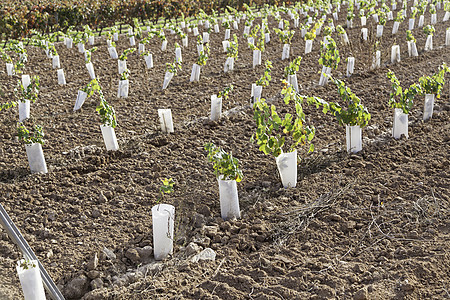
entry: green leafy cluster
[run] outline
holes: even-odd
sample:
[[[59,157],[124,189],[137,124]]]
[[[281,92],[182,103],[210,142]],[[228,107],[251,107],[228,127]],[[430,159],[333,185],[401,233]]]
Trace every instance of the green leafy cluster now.
[[[23,141],[25,144],[29,144],[38,143],[43,145],[44,143],[44,133],[42,128],[40,125],[36,125],[32,126],[31,131],[27,129],[24,123],[18,123],[17,132],[19,140]]]
[[[130,72],[129,69],[125,69],[120,75],[120,80],[128,80],[129,76],[130,76]]]
[[[256,25],[252,30],[250,36],[253,37],[254,41],[254,43],[248,43],[249,46],[251,50],[257,50],[264,51],[265,47],[265,41],[264,32],[261,30],[259,25]],[[258,32],[260,31],[259,39],[258,36]]]
[[[120,54],[119,60],[123,61],[127,60],[128,55],[133,53],[136,49],[137,48],[129,48],[125,50],[124,51],[121,55]]]
[[[157,203],[158,203],[164,199],[164,195],[167,194],[173,193],[173,190],[174,182],[172,178],[165,178],[160,180],[163,182],[159,189],[160,197],[157,201]]]
[[[84,32],[88,37],[91,36],[93,36],[93,32],[89,26],[89,24],[88,26],[87,24],[83,26]]]
[[[347,33],[346,32],[344,28],[340,25],[336,26],[336,31],[337,31],[339,35],[343,35]]]
[[[411,30],[407,30],[406,33],[407,37],[406,38],[407,41],[413,41],[415,44],[416,40],[414,36],[413,37]]]
[[[200,35],[198,35],[197,38],[197,45],[202,45],[203,43],[203,37]]]
[[[93,95],[95,91],[99,91],[100,90],[100,86],[99,85],[97,79],[92,79],[86,86],[82,88],[82,91],[86,93],[87,95],[87,97],[89,97]]]
[[[256,81],[256,85],[264,87],[267,87],[272,79],[271,74],[272,65],[271,61],[267,60],[265,63],[265,69],[264,73],[260,79]]]
[[[96,51],[97,49],[97,47],[93,47],[93,48],[89,50],[85,50],[85,63],[87,64],[91,62],[92,57],[92,53]]]
[[[12,100],[12,101],[7,102],[3,103],[0,104],[0,111],[9,109],[13,107],[17,106],[17,101]]]
[[[227,57],[233,57],[236,61],[238,58],[238,39],[236,35],[237,34],[233,34],[233,41],[230,41],[230,44],[228,48],[227,49]]]
[[[315,134],[315,127],[305,126],[305,115],[302,108],[301,100],[290,85],[289,86],[285,80],[282,92],[286,106],[293,100],[295,105],[295,114],[286,113],[283,118],[277,113],[275,105],[268,105],[263,98],[259,99],[254,105],[254,118],[257,127],[256,132],[252,137],[252,141],[256,140],[259,146],[259,150],[266,154],[270,154],[277,157],[282,153],[291,152],[296,149],[299,145],[303,145],[310,144],[308,153],[313,151],[314,147],[311,142]]]
[[[411,11],[410,19],[411,17],[411,19],[415,19],[416,16],[418,12],[418,9],[415,7],[413,7]]]
[[[232,90],[233,92],[234,86],[232,85],[230,85],[226,87],[225,86],[224,90],[220,91],[217,95],[218,98],[227,99],[229,98],[229,94]]]
[[[289,75],[295,75],[296,73],[299,69],[301,62],[302,58],[303,57],[299,56],[296,58],[291,62],[290,62],[288,66],[286,66],[284,70],[286,78]]]
[[[174,74],[175,76],[177,73],[178,69],[182,70],[182,66],[180,62],[175,61],[172,63],[166,63],[166,72],[169,72]]]
[[[160,30],[155,32],[154,34],[160,38],[161,42],[166,41],[167,39],[164,33],[163,29]]]
[[[392,90],[390,93],[389,106],[393,108],[399,108],[403,110],[403,113],[408,114],[411,109],[413,105],[413,100],[416,95],[421,93],[421,88],[419,84],[412,84],[409,88],[405,89],[402,88],[399,81],[395,75],[393,71],[389,70],[386,76],[391,80],[392,86]]]
[[[399,10],[401,11],[398,11],[395,19],[393,20],[400,23],[404,21],[405,17],[403,14],[403,10]]]
[[[321,56],[318,61],[320,65],[334,69],[337,69],[340,59],[339,52],[337,48],[336,43],[332,37],[328,36],[326,38],[327,43],[328,44],[324,45],[324,42],[321,42],[322,47],[321,48]]]
[[[29,100],[34,103],[37,99],[40,87],[39,78],[39,76],[34,76],[30,78],[30,84],[25,89],[24,87],[21,80],[18,80],[16,88],[14,89],[14,93],[16,97],[19,101],[25,102],[25,100]]]
[[[382,11],[384,10],[378,9],[377,12],[378,17],[378,21],[379,25],[383,25],[383,27],[386,23],[387,19],[386,12]]]
[[[205,49],[203,49],[200,53],[199,57],[197,59],[196,64],[200,66],[205,66],[209,57],[210,51],[209,43],[205,44]]]
[[[36,268],[36,264],[30,260],[28,259],[23,259],[20,264],[19,267],[23,269],[23,270],[27,270],[32,268]]]
[[[81,32],[81,31],[79,32],[75,32],[77,33],[73,36],[73,40],[75,44],[85,44],[88,38],[88,34],[85,32]]]
[[[430,10],[430,14],[436,14],[436,9],[435,5],[431,4],[430,7],[429,12]]]
[[[273,29],[278,36],[280,40],[283,44],[291,44],[291,41],[295,33],[295,31],[289,29],[289,22],[286,20],[284,21],[285,25],[284,30],[281,30],[277,28],[273,28]]]
[[[335,84],[337,88],[339,95],[344,102],[347,103],[347,109],[342,108],[339,104],[335,103],[332,105],[324,106],[324,114],[328,108],[333,115],[337,118],[339,125],[343,126],[347,125],[352,126],[359,125],[361,128],[366,126],[371,118],[371,116],[367,109],[361,104],[361,100],[353,93],[349,87],[345,86],[344,82],[338,79],[330,77]]]
[[[134,36],[139,39],[142,37],[142,29],[140,25],[139,24],[139,20],[137,18],[133,18],[134,30]]]
[[[448,66],[444,63],[440,68],[439,72],[431,76],[423,76],[419,78],[419,83],[421,87],[422,91],[422,93],[429,94],[435,94],[437,98],[440,98],[441,92],[445,84],[445,74],[449,72],[450,70]]]
[[[11,58],[6,52],[4,48],[0,49],[0,55],[2,60],[6,63],[13,63],[13,60]]]
[[[222,22],[222,26],[226,29],[230,29],[231,25],[230,27],[230,22],[227,18],[227,20],[225,20]]]
[[[420,1],[417,7],[417,13],[419,13],[419,15],[424,15],[427,5],[428,7],[428,2],[427,0],[423,0],[421,1]]]
[[[222,179],[225,180],[235,180],[239,182],[243,179],[243,175],[241,170],[239,167],[239,160],[233,157],[231,151],[229,154],[221,148],[216,146],[212,143],[206,143],[203,148],[208,152],[207,156],[208,160],[213,163],[214,174],[218,177],[223,176]]]
[[[184,30],[182,30],[177,26],[175,29],[176,34],[178,35],[180,39],[184,39],[186,36],[186,34],[182,31]]]
[[[27,62],[28,57],[26,49],[23,46],[23,44],[17,41],[9,41],[5,47],[0,50],[0,54],[3,61],[4,59],[5,63],[13,63],[13,61],[6,51],[11,51],[17,54],[19,58],[15,64],[14,65],[14,69],[16,73],[20,74],[25,67],[25,63]]]
[[[435,30],[434,26],[430,25],[426,25],[425,27],[424,25],[423,31],[426,35],[430,35],[432,36],[434,34]]]
[[[106,99],[105,98],[101,89],[99,91],[100,99],[100,103],[97,107],[96,110],[99,114],[101,119],[101,123],[105,126],[109,126],[113,128],[117,127],[117,123],[115,111],[113,107],[107,103]]]

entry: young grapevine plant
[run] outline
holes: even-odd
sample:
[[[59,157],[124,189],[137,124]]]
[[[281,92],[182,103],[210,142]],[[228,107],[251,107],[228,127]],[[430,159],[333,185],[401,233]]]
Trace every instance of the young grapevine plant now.
[[[31,130],[28,130],[25,125],[26,124],[20,123],[18,123],[17,131],[18,135],[18,139],[22,141],[26,144],[31,144],[35,143],[44,144],[44,133],[42,127],[39,125],[34,125]]]
[[[233,157],[231,151],[229,154],[221,148],[216,146],[212,143],[206,143],[204,147],[207,152],[208,152],[207,157],[209,161],[213,163],[214,174],[218,177],[220,177],[224,180],[235,180],[239,183],[243,178],[242,170],[239,167],[239,160]]]
[[[295,75],[298,70],[299,72],[299,68],[301,63],[302,57],[300,56],[299,56],[293,60],[293,61],[289,63],[289,65],[285,67],[285,74],[286,78],[288,75]]]
[[[270,154],[277,157],[282,153],[290,152],[296,149],[300,145],[310,144],[308,153],[313,151],[314,147],[311,142],[315,134],[315,127],[310,127],[305,125],[305,116],[300,99],[291,86],[284,80],[284,87],[282,93],[284,96],[284,101],[287,106],[293,100],[295,107],[295,116],[290,113],[286,113],[283,118],[277,113],[275,105],[268,105],[263,97],[254,104],[254,118],[257,127],[256,132],[252,137],[252,141],[256,140],[259,146],[259,150],[266,154]]]
[[[402,109],[403,113],[408,114],[411,109],[413,105],[413,100],[416,95],[421,93],[421,86],[418,84],[413,84],[408,88],[403,89],[400,85],[400,83],[393,71],[389,70],[386,76],[391,80],[392,86],[392,90],[390,93],[389,105],[393,108],[398,108]]]
[[[439,72],[431,76],[423,76],[419,78],[419,83],[421,87],[422,91],[422,93],[431,94],[435,94],[437,98],[440,98],[441,92],[444,86],[445,82],[445,74],[449,72],[450,70],[445,63],[440,67],[440,68]]]

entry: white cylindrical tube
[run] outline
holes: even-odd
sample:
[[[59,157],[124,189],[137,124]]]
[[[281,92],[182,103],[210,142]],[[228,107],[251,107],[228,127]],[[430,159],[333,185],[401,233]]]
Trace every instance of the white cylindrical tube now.
[[[152,209],[153,235],[153,242],[154,254],[155,260],[162,260],[169,255],[173,253],[174,222],[175,212],[175,207],[171,205],[167,204],[156,204]]]

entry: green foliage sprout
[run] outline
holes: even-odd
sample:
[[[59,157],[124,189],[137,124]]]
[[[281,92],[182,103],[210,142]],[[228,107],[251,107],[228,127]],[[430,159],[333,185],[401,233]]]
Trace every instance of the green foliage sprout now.
[[[299,56],[296,58],[291,62],[290,62],[288,66],[286,66],[284,70],[286,78],[289,75],[295,75],[298,70],[299,72],[299,68],[301,63],[302,58],[303,57]]]
[[[421,93],[421,88],[419,84],[412,84],[409,88],[405,89],[402,88],[399,81],[395,75],[393,71],[389,70],[386,76],[391,80],[392,86],[392,90],[390,93],[389,106],[393,108],[398,108],[402,109],[403,113],[408,114],[411,109],[413,105],[413,100],[416,95]]]
[[[175,76],[177,73],[178,69],[182,70],[182,66],[180,62],[175,61],[172,63],[166,63],[166,72],[169,72],[174,74]]]
[[[199,57],[197,59],[196,64],[200,66],[202,66],[206,65],[208,58],[209,58],[210,50],[209,44],[205,44],[205,49],[203,49],[200,53]]]
[[[163,182],[159,189],[160,196],[156,203],[158,203],[164,199],[164,195],[167,194],[173,193],[174,182],[172,178],[165,178],[160,180]]]
[[[100,88],[99,92],[100,98],[100,102],[96,109],[96,110],[99,114],[101,119],[101,123],[105,126],[108,126],[114,128],[118,125],[117,124],[116,116],[114,108],[110,105],[109,105],[104,97],[102,90]]]
[[[40,89],[39,76],[33,76],[30,81],[30,84],[25,89],[24,87],[21,80],[18,80],[16,88],[15,87],[14,92],[19,101],[25,102],[25,100],[29,100],[34,103],[37,99],[38,95]]]
[[[432,36],[434,34],[435,30],[434,26],[430,25],[426,25],[425,27],[424,25],[423,31],[426,35],[430,35]]]
[[[31,130],[31,131],[27,129],[25,125],[22,123],[18,123],[17,132],[19,140],[23,141],[25,144],[29,144],[38,143],[42,145],[44,144],[44,135],[42,127],[39,125],[34,125]]]
[[[229,94],[232,90],[233,92],[234,86],[232,85],[230,85],[226,87],[225,86],[224,90],[220,91],[217,95],[218,98],[226,99],[225,100],[229,98]]]
[[[314,147],[311,142],[315,134],[315,127],[304,126],[305,120],[305,115],[302,106],[300,97],[295,92],[291,86],[284,80],[284,87],[282,92],[286,106],[293,100],[295,105],[295,115],[288,113],[285,114],[283,120],[277,112],[275,105],[269,106],[263,98],[254,103],[254,118],[257,127],[256,132],[250,140],[256,141],[259,146],[259,150],[266,154],[270,154],[277,158],[282,153],[291,152],[296,149],[299,145],[304,145],[309,144],[308,153],[313,151]]]
[[[92,53],[96,51],[97,49],[97,47],[93,47],[93,48],[89,50],[85,50],[86,56],[85,63],[87,64],[91,62],[92,57]]]
[[[324,42],[321,42],[322,47],[321,48],[321,56],[318,61],[320,65],[334,69],[337,69],[340,59],[339,52],[337,48],[336,43],[332,37],[328,36],[326,37],[327,43],[324,48]]]
[[[227,49],[227,57],[233,57],[236,61],[238,58],[238,39],[236,35],[237,34],[233,34],[233,41],[230,41],[230,44],[228,48]]]
[[[419,78],[419,83],[421,87],[422,91],[422,93],[429,94],[435,94],[437,98],[440,98],[441,92],[445,84],[445,74],[449,72],[450,70],[444,62],[443,64],[440,68],[439,72],[431,76],[423,76]]]
[[[239,167],[239,160],[233,157],[231,151],[229,154],[221,148],[216,146],[212,143],[206,143],[203,148],[208,152],[207,156],[208,160],[213,163],[214,174],[219,178],[220,177],[224,180],[236,180],[236,182],[240,182],[243,178],[242,170]]]
[[[341,98],[347,105],[347,109],[343,109],[339,104],[335,103],[329,107],[333,115],[337,118],[339,125],[343,126],[347,125],[352,126],[359,125],[361,128],[366,126],[371,118],[371,116],[367,109],[361,104],[361,100],[353,93],[349,87],[345,86],[344,82],[338,79],[334,78],[330,76],[332,81],[334,82],[337,88],[339,94]],[[323,112],[326,113],[326,108]]]
[[[406,33],[407,35],[406,40],[409,41],[413,41],[415,44],[416,40],[414,36],[413,37],[411,30],[407,30]]]
[[[126,61],[128,57],[128,55],[133,53],[136,49],[137,48],[129,48],[125,50],[124,51],[121,55],[120,54],[119,60],[124,61]]]
[[[265,63],[265,69],[264,73],[260,79],[256,81],[256,85],[264,87],[267,87],[272,79],[271,74],[272,65],[271,61],[267,60]]]

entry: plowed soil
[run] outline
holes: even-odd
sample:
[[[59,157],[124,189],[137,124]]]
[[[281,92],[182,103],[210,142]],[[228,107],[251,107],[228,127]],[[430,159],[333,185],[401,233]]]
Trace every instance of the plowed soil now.
[[[38,101],[31,105],[31,121],[43,125],[46,141],[43,150],[49,170],[48,174],[30,174],[24,146],[16,137],[17,108],[0,112],[0,201],[66,298],[106,299],[450,299],[450,167],[450,105],[448,84],[440,99],[436,99],[433,118],[423,123],[423,96],[417,98],[409,117],[409,138],[393,139],[391,135],[393,112],[388,105],[390,83],[386,76],[388,68],[393,70],[404,86],[417,82],[420,76],[433,74],[443,62],[450,62],[450,50],[444,46],[447,23],[441,23],[445,11],[439,9],[433,51],[423,52],[426,37],[420,28],[413,31],[420,54],[418,58],[408,58],[406,39],[407,20],[401,24],[398,36],[391,36],[393,21],[387,21],[381,45],[382,67],[372,71],[371,42],[360,41],[360,20],[355,18],[353,29],[347,29],[352,45],[346,48],[334,32],[342,60],[333,75],[343,80],[360,97],[372,116],[369,126],[363,129],[363,150],[355,155],[346,153],[345,131],[333,117],[305,104],[308,124],[316,126],[315,153],[303,155],[298,167],[299,180],[296,188],[283,189],[274,158],[263,154],[250,139],[255,130],[252,110],[249,105],[251,85],[263,74],[264,66],[252,69],[252,53],[242,35],[243,21],[235,32],[239,38],[239,58],[232,73],[223,74],[226,55],[222,50],[223,31],[211,34],[211,57],[202,69],[199,83],[189,83],[191,68],[197,57],[195,36],[189,33],[189,48],[182,48],[183,68],[172,80],[167,90],[161,90],[166,62],[173,62],[176,36],[168,34],[168,51],[162,52],[157,37],[146,47],[153,52],[154,68],[147,70],[143,59],[135,51],[126,62],[131,72],[129,98],[116,98],[119,78],[116,61],[109,58],[104,37],[96,39],[93,65],[107,99],[115,107],[119,125],[116,129],[120,151],[106,152],[100,129],[100,120],[95,110],[99,100],[97,96],[88,99],[80,111],[73,112],[77,91],[89,82],[83,54],[56,43],[68,85],[58,86],[56,72],[42,50],[28,47],[29,57],[26,74],[41,76],[41,90]],[[221,220],[217,181],[203,147],[206,142],[215,142],[240,160],[245,178],[238,186],[242,217],[238,220]],[[163,200],[176,208],[174,256],[162,262],[154,262],[153,257],[135,257],[145,246],[153,246],[151,208],[156,203],[161,179],[168,177],[175,180],[175,191]],[[318,96],[330,101],[340,101],[334,85],[318,86],[320,36],[314,41],[312,54],[304,55],[305,44],[297,28],[291,47],[291,59],[300,55],[304,58],[297,75],[302,94]],[[23,297],[14,263],[23,256],[4,231],[0,229],[0,299],[15,299]],[[275,104],[281,113],[288,111],[280,94],[286,60],[281,60],[282,45],[273,31],[261,60],[272,60],[273,66],[271,86],[263,89],[263,97]],[[219,122],[209,122],[210,96],[232,83],[235,89],[224,103],[224,115]],[[175,126],[173,135],[159,131],[158,108],[171,108]],[[12,97],[18,76],[9,77],[0,69],[1,101],[5,102]],[[188,254],[192,253],[193,242],[201,249],[212,248],[217,254],[215,261],[190,262]],[[390,64],[391,45],[400,44],[401,63]],[[347,56],[356,57],[355,73],[349,78],[345,77]],[[124,34],[117,44],[119,54],[130,45]],[[369,31],[377,29],[371,17],[367,19]],[[343,24],[346,10],[342,8],[338,24]],[[111,250],[116,257],[105,255],[104,248]],[[277,27],[275,20],[270,18],[270,28]],[[431,16],[427,12],[424,24],[429,24]],[[97,254],[99,263],[93,266],[92,259]],[[81,282],[75,290],[73,278]]]

